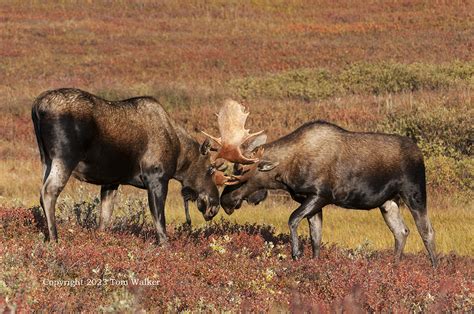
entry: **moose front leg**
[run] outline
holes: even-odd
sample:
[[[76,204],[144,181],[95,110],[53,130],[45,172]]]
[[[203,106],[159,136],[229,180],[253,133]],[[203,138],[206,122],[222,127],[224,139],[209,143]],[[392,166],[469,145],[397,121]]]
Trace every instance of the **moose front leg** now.
[[[109,227],[111,218],[113,212],[115,196],[119,185],[102,185],[100,193],[101,199],[101,206],[99,226],[99,230],[102,231]]]
[[[148,194],[148,199],[150,210],[152,214],[156,228],[157,234],[157,240],[160,245],[165,244],[167,241],[165,221],[165,214],[164,210],[165,206],[168,189],[169,180],[163,179],[162,177],[156,176],[147,176],[146,181],[147,188]]]
[[[184,205],[186,218],[186,224],[189,226],[191,226],[191,219],[189,211],[189,201],[185,199],[184,201]]]
[[[322,210],[321,210],[312,216],[307,218],[309,224],[309,228],[312,247],[313,254],[313,258],[318,258],[320,253],[320,249],[322,236],[322,223],[323,219]]]
[[[315,196],[308,196],[304,202],[292,213],[289,219],[290,237],[291,238],[292,254],[293,259],[296,260],[301,256],[301,253],[299,245],[299,241],[297,231],[298,226],[302,219],[312,217],[321,210],[323,206],[328,203],[322,198],[318,196],[314,195]],[[313,255],[315,253],[313,250]]]

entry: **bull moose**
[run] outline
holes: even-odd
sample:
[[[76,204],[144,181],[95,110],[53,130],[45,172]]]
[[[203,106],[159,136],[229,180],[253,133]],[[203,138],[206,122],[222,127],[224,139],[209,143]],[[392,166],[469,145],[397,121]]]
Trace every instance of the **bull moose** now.
[[[346,208],[364,210],[379,208],[385,221],[395,238],[395,259],[400,260],[409,231],[402,218],[399,207],[401,200],[407,205],[414,219],[433,266],[437,264],[433,229],[427,214],[426,197],[425,168],[422,153],[415,143],[403,136],[378,133],[351,132],[328,122],[318,121],[306,123],[291,133],[270,143],[266,143],[266,136],[260,132],[254,133],[253,139],[248,139],[248,131],[244,126],[248,114],[238,102],[229,102],[219,111],[218,120],[221,138],[208,137],[218,145],[219,157],[235,162],[233,176],[227,179],[226,186],[220,197],[221,205],[228,214],[239,208],[244,200],[250,203],[257,204],[265,199],[268,189],[278,189],[287,191],[300,205],[290,216],[289,225],[293,258],[298,259],[301,254],[297,232],[298,225],[305,217],[309,223],[313,257],[319,257],[322,233],[323,207],[330,204]]]
[[[173,178],[181,182],[187,217],[189,218],[187,202],[194,201],[206,220],[210,220],[217,213],[219,206],[219,193],[215,181],[216,169],[210,162],[209,153],[210,145],[209,140],[204,141],[201,145],[188,135],[185,130],[176,124],[153,97],[139,97],[118,101],[108,101],[79,89],[65,88],[42,93],[34,102],[32,108],[32,118],[43,167],[43,182],[40,201],[46,216],[50,240],[57,240],[57,233],[55,221],[55,205],[58,197],[71,175],[80,180],[101,186],[101,207],[99,228],[103,230],[109,225],[113,209],[114,196],[119,185],[130,185],[147,190],[149,206],[153,217],[159,243],[166,243],[165,217],[164,208],[168,190],[168,182]]]

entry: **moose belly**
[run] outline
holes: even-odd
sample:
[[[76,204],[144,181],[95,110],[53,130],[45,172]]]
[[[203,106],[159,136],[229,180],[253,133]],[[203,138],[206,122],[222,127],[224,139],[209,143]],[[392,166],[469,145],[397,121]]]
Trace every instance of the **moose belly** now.
[[[126,183],[139,174],[139,169],[138,162],[126,156],[120,155],[116,155],[112,156],[103,156],[100,158],[90,158],[80,161],[73,172],[73,176],[78,179],[85,182],[102,185],[107,184],[122,184]]]
[[[399,182],[393,181],[375,188],[362,182],[355,186],[347,186],[339,188],[333,190],[332,196],[334,204],[341,207],[353,209],[370,209],[379,207],[386,201],[394,198],[399,192]]]
[[[133,139],[128,137],[120,139],[116,139],[116,137],[110,137],[100,136],[93,141],[88,147],[72,174],[79,180],[95,184],[125,184],[132,179],[138,176],[140,172],[140,160],[146,145],[140,142],[140,137]]]

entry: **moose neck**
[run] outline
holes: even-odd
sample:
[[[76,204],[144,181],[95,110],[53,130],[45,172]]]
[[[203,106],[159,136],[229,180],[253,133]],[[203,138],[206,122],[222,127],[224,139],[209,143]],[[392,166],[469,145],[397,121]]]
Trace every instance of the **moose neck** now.
[[[199,144],[181,127],[177,125],[176,130],[180,144],[180,152],[177,164],[176,172],[174,178],[182,183],[188,176],[188,173],[192,164],[193,160],[197,160],[199,157]]]

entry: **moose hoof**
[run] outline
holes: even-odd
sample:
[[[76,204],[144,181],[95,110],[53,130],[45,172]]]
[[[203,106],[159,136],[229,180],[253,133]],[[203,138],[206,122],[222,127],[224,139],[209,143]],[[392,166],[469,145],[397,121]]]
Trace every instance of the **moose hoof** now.
[[[168,240],[165,236],[164,238],[157,238],[157,242],[156,240],[158,246],[163,247],[167,247],[168,245]]]
[[[104,225],[99,225],[98,230],[100,232],[105,232],[107,229],[108,228]]]
[[[297,253],[292,253],[292,258],[295,262],[296,261],[300,259],[302,254],[300,253],[302,252],[295,252]]]

